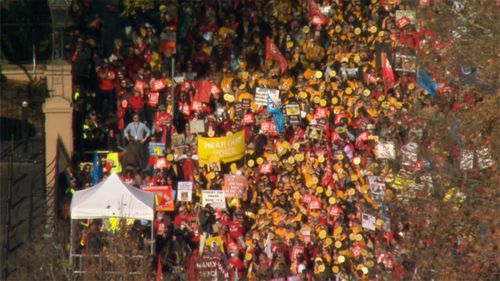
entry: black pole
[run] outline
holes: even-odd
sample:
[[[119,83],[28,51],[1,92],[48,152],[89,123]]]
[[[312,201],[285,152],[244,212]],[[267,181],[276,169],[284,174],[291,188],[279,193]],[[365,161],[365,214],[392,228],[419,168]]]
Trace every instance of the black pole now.
[[[13,160],[14,150],[14,134],[11,134],[11,140],[10,151],[8,159],[8,183],[7,188],[6,211],[6,220],[4,232],[4,261],[3,278],[7,279],[8,275],[8,265],[10,245],[10,241],[9,237],[10,232],[11,216],[10,212],[11,206],[12,193],[13,173],[13,164],[14,158]]]

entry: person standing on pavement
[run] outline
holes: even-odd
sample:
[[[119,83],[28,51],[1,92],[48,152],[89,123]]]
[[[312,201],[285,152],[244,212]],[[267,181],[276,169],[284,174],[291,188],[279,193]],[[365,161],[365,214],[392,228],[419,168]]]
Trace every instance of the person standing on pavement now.
[[[129,165],[137,168],[143,170],[146,166],[146,148],[145,144],[151,133],[149,128],[145,124],[141,122],[138,114],[137,113],[133,115],[133,122],[129,123],[124,131],[124,135],[128,142],[125,153],[123,157],[123,166],[126,167]]]

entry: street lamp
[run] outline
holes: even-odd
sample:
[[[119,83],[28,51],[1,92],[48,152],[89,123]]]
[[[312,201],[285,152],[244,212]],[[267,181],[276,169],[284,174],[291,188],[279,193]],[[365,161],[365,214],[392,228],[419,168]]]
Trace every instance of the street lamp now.
[[[63,57],[63,52],[64,46],[63,42],[64,30],[66,23],[67,14],[70,4],[70,0],[48,0],[48,3],[51,15],[52,21],[52,61]],[[55,46],[60,45],[57,47]]]
[[[71,0],[48,0],[48,5],[50,10],[52,22],[52,56],[51,60],[52,78],[52,86],[55,85],[56,69],[56,64],[60,72],[58,76],[62,78],[64,73],[63,65],[64,37],[64,31],[66,24],[67,15],[70,3]],[[64,81],[62,85],[62,93],[64,93]],[[53,96],[55,92],[51,92],[51,96]]]

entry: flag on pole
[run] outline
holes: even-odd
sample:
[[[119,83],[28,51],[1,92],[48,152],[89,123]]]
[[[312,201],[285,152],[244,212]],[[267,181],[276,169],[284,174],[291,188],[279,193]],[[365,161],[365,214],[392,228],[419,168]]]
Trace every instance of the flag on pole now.
[[[324,25],[328,24],[329,20],[328,17],[323,14],[320,9],[318,5],[315,1],[316,0],[308,0],[308,10],[309,20],[311,24],[316,25]]]
[[[99,156],[96,150],[94,153],[93,160],[93,164],[91,173],[92,185],[94,185],[98,183],[100,179],[100,176],[101,168]]]
[[[156,279],[154,280],[158,281],[161,281],[163,278],[162,264],[161,263],[160,257],[158,254],[157,262],[157,266]]]
[[[388,88],[394,83],[395,79],[393,70],[391,65],[387,57],[386,51],[382,51],[381,56],[381,66],[382,74],[384,81],[384,92],[387,93]]]
[[[279,62],[280,66],[281,73],[284,73],[288,65],[287,61],[275,44],[272,41],[269,37],[266,38],[265,47],[266,45],[265,56],[266,60],[270,60],[277,61]]]
[[[270,233],[269,232],[266,239],[265,248],[265,253],[270,260],[272,258],[271,243]]]
[[[430,96],[434,96],[435,94],[436,88],[437,90],[439,86],[437,82],[433,80],[430,76],[425,70],[421,69],[419,69],[416,76],[416,81],[420,87],[421,87],[428,92]]]

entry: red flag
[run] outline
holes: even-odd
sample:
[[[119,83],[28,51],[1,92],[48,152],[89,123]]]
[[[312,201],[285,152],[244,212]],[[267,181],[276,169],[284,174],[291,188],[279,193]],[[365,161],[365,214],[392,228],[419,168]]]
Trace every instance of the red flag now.
[[[393,84],[395,80],[394,73],[389,61],[385,52],[382,52],[381,55],[382,74],[384,81],[385,94],[386,92],[387,94],[387,89]]]
[[[324,25],[328,24],[329,20],[328,17],[323,14],[320,9],[315,0],[308,0],[308,11],[310,23],[314,25]]]
[[[205,103],[209,103],[212,86],[211,82],[207,80],[200,80],[195,83],[195,89],[196,91],[194,96],[194,100]]]
[[[278,61],[280,65],[281,73],[284,73],[288,65],[288,64],[285,58],[281,53],[277,47],[271,40],[268,36],[266,39],[266,60],[271,60]]]
[[[156,281],[161,281],[163,278],[163,274],[161,262],[160,257],[159,255],[157,261],[157,266]]]
[[[405,27],[406,26],[411,23],[410,19],[408,17],[404,16],[402,17],[396,21],[396,24],[399,29],[401,29]]]

